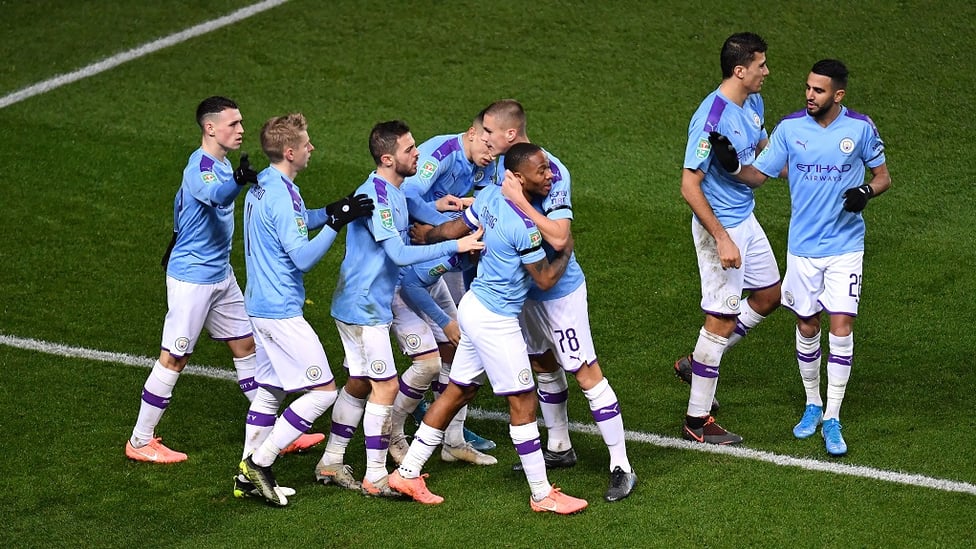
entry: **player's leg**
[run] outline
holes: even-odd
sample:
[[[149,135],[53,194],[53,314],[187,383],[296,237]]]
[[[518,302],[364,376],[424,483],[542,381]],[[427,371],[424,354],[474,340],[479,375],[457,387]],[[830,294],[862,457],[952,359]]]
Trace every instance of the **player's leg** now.
[[[361,377],[349,377],[344,387],[340,391],[331,416],[331,428],[325,450],[316,467],[316,479],[325,484],[334,484],[343,488],[360,491],[362,485],[353,475],[352,468],[344,463],[345,452],[363,417],[370,388],[368,379]]]
[[[234,275],[230,277],[220,284],[213,297],[212,307],[205,323],[205,327],[213,339],[226,342],[232,354],[238,382],[242,392],[249,401],[253,400],[257,386],[254,382],[255,368],[255,345],[250,322],[245,309],[243,295]]]
[[[187,460],[184,453],[174,451],[163,445],[155,432],[171,400],[174,388],[193,351],[209,312],[214,285],[202,285],[186,283],[167,276],[167,293],[168,309],[164,322],[160,356],[154,365],[143,387],[138,416],[125,450],[126,456],[133,460],[162,463],[172,463]]]
[[[550,322],[548,311],[549,302],[527,300],[520,316],[520,323],[533,370],[536,374],[537,382],[537,392],[541,412],[546,425],[547,435],[547,448],[550,466],[556,465],[555,455],[564,457],[562,466],[570,466],[576,462],[569,433],[568,402],[568,382],[565,373],[554,352],[558,348],[554,332],[559,327],[554,327]]]
[[[363,423],[366,451],[366,469],[362,484],[364,494],[368,495],[389,497],[398,495],[387,486],[388,474],[386,466],[390,437],[390,429],[393,406],[399,387],[390,338],[390,326],[384,324],[372,326],[357,326],[360,342],[360,359],[355,362],[357,368],[354,372],[354,362],[349,360],[350,374],[368,377],[370,384],[370,393],[364,410]]]
[[[793,429],[794,436],[798,438],[806,438],[814,434],[821,423],[823,414],[823,401],[821,395],[821,309],[820,299],[824,291],[824,281],[823,270],[816,260],[796,256],[788,253],[786,273],[783,281],[782,304],[797,315],[795,343],[798,368],[805,395],[805,404],[802,416]]]
[[[735,229],[737,234],[736,241],[740,246],[740,251],[742,255],[743,285],[750,293],[747,299],[741,302],[735,330],[729,337],[726,351],[735,345],[779,306],[781,299],[781,284],[778,266],[770,244],[763,229],[753,215]]]

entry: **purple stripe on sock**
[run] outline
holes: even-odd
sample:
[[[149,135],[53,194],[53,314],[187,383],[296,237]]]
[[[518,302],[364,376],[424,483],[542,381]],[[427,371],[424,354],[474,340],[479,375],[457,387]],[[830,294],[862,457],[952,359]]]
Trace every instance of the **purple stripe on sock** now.
[[[852,364],[853,356],[839,356],[831,354],[828,358],[828,362],[850,367]]]
[[[417,399],[421,399],[424,395],[425,389],[419,389],[411,386],[404,382],[402,378],[399,381],[399,388],[400,392],[409,398]]]
[[[170,403],[171,397],[161,397],[143,389],[142,394],[142,400],[146,403],[158,408],[165,410]]]
[[[821,349],[817,349],[815,352],[809,353],[802,353],[798,351],[796,354],[798,361],[807,362],[813,362],[820,359],[822,355]]]
[[[389,435],[382,435],[378,436],[365,436],[365,443],[366,449],[377,450],[383,450],[388,449],[390,437]]]
[[[712,366],[704,364],[692,359],[692,368],[693,374],[706,378],[715,378],[719,377],[719,366],[717,365]]]
[[[446,384],[443,384],[436,380],[431,382],[431,390],[438,394],[442,393],[446,388]]]
[[[538,391],[539,400],[544,403],[549,404],[559,404],[568,400],[568,390],[569,389],[553,393],[549,393],[540,389]]]
[[[536,438],[525,442],[515,444],[515,448],[517,452],[520,456],[530,454],[536,451],[541,451],[541,443],[540,438]]]
[[[747,336],[748,329],[741,321],[737,320],[735,330],[734,328],[735,333],[743,337]]]
[[[345,438],[352,438],[356,431],[356,426],[346,425],[341,424],[333,421],[330,431],[333,434]]]
[[[602,407],[591,411],[593,418],[597,423],[611,419],[620,415],[620,409],[619,402],[615,402],[611,405]]]
[[[258,389],[258,386],[253,376],[252,377],[246,378],[239,380],[239,386],[242,392],[247,392]]]
[[[309,430],[312,426],[312,422],[306,420],[293,411],[291,407],[289,407],[283,412],[282,416],[286,421],[296,429],[303,433]]]
[[[275,415],[249,411],[248,410],[246,422],[247,424],[261,427],[269,427],[274,425],[276,419]]]

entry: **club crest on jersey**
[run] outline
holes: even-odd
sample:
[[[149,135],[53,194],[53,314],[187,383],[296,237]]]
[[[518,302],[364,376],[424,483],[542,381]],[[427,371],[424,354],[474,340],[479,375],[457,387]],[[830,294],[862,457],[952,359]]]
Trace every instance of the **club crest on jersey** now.
[[[394,227],[392,210],[389,208],[384,208],[379,211],[382,226],[387,229],[393,229]]]
[[[379,375],[384,373],[386,369],[385,361],[381,360],[376,360],[371,363],[370,368],[373,373]]]
[[[211,172],[202,172],[201,177],[204,183],[214,183],[217,181],[217,177]]]
[[[478,183],[484,179],[485,173],[484,168],[480,168],[475,171],[473,178],[473,183]]]
[[[855,143],[853,139],[846,137],[840,141],[839,146],[840,151],[845,154],[849,154],[853,151],[855,147]]]
[[[702,137],[699,141],[696,150],[696,157],[703,160],[703,159],[707,158],[710,152],[711,145],[706,137]]]
[[[730,295],[726,300],[726,304],[729,309],[735,311],[739,310],[740,302],[740,296],[734,295]]]
[[[756,128],[760,128],[762,126],[762,122],[758,114],[754,112],[753,115],[753,121]]]
[[[405,343],[408,349],[415,350],[419,348],[421,344],[421,339],[419,335],[415,334],[408,334],[405,338]]]
[[[322,369],[318,366],[313,365],[308,367],[305,374],[307,379],[314,382],[320,380],[322,376]]]
[[[295,218],[299,233],[299,234],[303,236],[307,236],[308,230],[304,219],[300,217]]]
[[[176,350],[180,352],[184,352],[188,349],[189,341],[188,337],[178,337],[175,342],[175,346]]]
[[[530,385],[532,382],[532,377],[529,369],[523,369],[518,373],[517,377],[520,384],[525,385]]]
[[[426,160],[421,167],[419,171],[419,174],[422,179],[430,179],[434,174],[438,166],[438,162],[431,160]]]

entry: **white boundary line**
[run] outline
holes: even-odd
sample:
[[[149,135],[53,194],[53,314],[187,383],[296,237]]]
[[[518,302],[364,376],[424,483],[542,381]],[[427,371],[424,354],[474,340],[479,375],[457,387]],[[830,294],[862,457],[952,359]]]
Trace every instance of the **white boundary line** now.
[[[871,479],[900,484],[930,488],[947,492],[957,492],[976,495],[976,485],[959,481],[929,477],[923,475],[881,470],[868,467],[787,456],[741,447],[698,444],[674,438],[634,431],[625,431],[627,440],[663,447],[727,455],[738,458],[765,462],[780,466],[791,467]],[[149,368],[156,362],[154,358],[95,350],[0,334],[0,345],[55,355]],[[236,382],[235,374],[229,370],[208,366],[188,365],[183,372],[205,377]],[[472,408],[468,411],[470,417],[508,422],[508,414]],[[595,425],[570,422],[571,431],[599,436],[599,431]]]
[[[135,48],[112,56],[72,72],[63,74],[57,76],[22,89],[0,98],[0,109],[35,96],[105,71],[127,62],[240,21],[284,3],[289,0],[265,0],[223,16],[156,40]]]

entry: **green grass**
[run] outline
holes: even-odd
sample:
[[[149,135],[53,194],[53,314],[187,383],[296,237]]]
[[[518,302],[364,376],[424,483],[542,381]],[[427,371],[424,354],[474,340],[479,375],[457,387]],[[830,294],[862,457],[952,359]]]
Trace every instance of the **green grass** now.
[[[692,346],[701,322],[697,271],[689,229],[689,210],[677,191],[688,120],[700,100],[718,84],[717,50],[728,33],[752,29],[768,39],[771,76],[766,82],[767,126],[803,105],[803,82],[814,60],[841,57],[852,70],[847,106],[871,115],[886,141],[894,188],[869,206],[864,298],[855,330],[858,353],[843,412],[850,455],[832,462],[976,483],[969,409],[976,390],[971,319],[976,316],[972,208],[976,192],[969,169],[976,7],[966,2],[859,2],[848,6],[645,2],[375,2],[293,0],[270,11],[0,110],[0,164],[4,172],[0,254],[0,333],[146,357],[156,354],[166,294],[158,260],[170,236],[172,199],[187,155],[200,143],[192,109],[206,95],[225,94],[241,103],[251,161],[263,168],[257,133],[264,119],[293,110],[306,113],[316,153],[298,181],[310,206],[320,205],[354,189],[372,169],[365,138],[375,121],[406,119],[418,140],[464,129],[476,111],[497,98],[517,97],[528,109],[528,136],[559,156],[573,172],[577,255],[587,274],[592,327],[601,361],[622,403],[630,431],[676,436],[686,403],[688,388],[673,379],[669,364]],[[279,480],[300,490],[287,509],[231,498],[229,478],[240,455],[245,401],[230,382],[184,375],[159,430],[169,444],[191,455],[188,463],[166,468],[125,461],[121,448],[133,425],[146,369],[0,347],[0,546],[369,546],[616,547],[787,546],[972,546],[974,496],[641,443],[628,444],[641,484],[630,500],[604,504],[606,450],[598,436],[575,434],[578,468],[551,473],[551,480],[592,502],[587,512],[569,519],[529,513],[525,480],[507,468],[516,458],[503,423],[473,419],[471,427],[499,442],[497,468],[456,467],[430,460],[431,488],[448,498],[440,508],[369,499],[312,484],[316,453],[282,459],[275,467]],[[0,96],[246,6],[244,0],[201,3],[171,0],[148,3],[0,2]],[[804,404],[793,351],[793,318],[779,310],[723,360],[721,423],[745,437],[748,449],[828,462],[819,437],[797,442],[789,433]],[[306,316],[317,330],[338,375],[342,351],[328,308],[343,251],[340,243],[307,278]],[[757,212],[783,265],[789,214],[787,185],[772,181],[757,192]],[[203,340],[192,362],[230,368],[226,347]],[[574,392],[570,418],[590,422],[585,400]],[[500,412],[505,404],[483,390],[475,405]],[[364,461],[361,440],[347,454],[359,472]],[[232,260],[244,282],[240,244]]]

